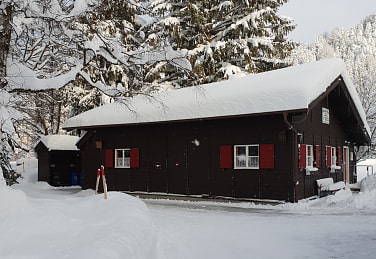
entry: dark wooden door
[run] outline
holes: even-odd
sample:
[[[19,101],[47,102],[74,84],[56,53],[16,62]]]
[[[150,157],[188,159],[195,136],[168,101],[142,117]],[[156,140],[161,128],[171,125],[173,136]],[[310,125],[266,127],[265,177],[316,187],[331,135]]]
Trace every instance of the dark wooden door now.
[[[188,153],[187,161],[188,173],[188,190],[189,194],[200,194],[209,195],[209,170],[210,166],[209,159],[209,152],[208,137],[195,137],[193,138],[187,139]]]
[[[304,184],[305,184],[304,193],[305,196],[303,197],[311,197],[315,195],[315,184],[314,177],[311,173],[311,175],[305,175]]]
[[[166,147],[167,139],[165,136],[158,136],[153,139],[153,144],[149,146],[150,153],[149,156],[149,188],[148,188],[150,192],[159,192],[166,193],[168,184],[167,173],[167,145]]]
[[[82,147],[80,151],[81,155],[82,180],[82,189],[95,189],[97,175],[97,171],[100,166],[104,164],[104,152],[96,148],[95,143],[95,137],[91,137],[86,146]],[[102,189],[99,190],[103,191]]]
[[[185,135],[181,134],[175,135],[177,134],[170,134],[168,141],[168,164],[167,162],[168,170],[168,192],[170,193],[183,194],[187,194],[187,146],[186,139]]]

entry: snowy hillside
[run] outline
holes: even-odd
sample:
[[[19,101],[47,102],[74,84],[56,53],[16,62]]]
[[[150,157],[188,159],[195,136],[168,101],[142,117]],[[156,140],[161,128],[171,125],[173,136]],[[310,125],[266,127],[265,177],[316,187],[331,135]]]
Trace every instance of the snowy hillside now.
[[[10,187],[0,184],[0,244],[0,258],[116,258],[175,259],[282,258],[375,258],[376,252],[374,241],[376,226],[374,219],[376,214],[376,176],[366,177],[361,186],[362,190],[358,195],[348,190],[339,191],[336,195],[310,201],[302,201],[296,204],[262,205],[247,202],[237,203],[226,203],[204,201],[198,202],[163,200],[141,200],[122,193],[110,192],[109,199],[104,200],[102,195],[95,195],[92,190],[81,191],[78,187],[65,187],[55,188],[41,182],[36,182],[36,168],[28,168],[36,163],[27,163],[21,184]]]

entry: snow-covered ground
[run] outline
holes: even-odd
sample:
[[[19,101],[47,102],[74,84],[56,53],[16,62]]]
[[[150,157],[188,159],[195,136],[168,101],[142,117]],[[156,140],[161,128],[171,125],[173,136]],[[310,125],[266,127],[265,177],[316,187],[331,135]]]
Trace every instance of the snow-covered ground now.
[[[92,190],[81,191],[78,187],[57,188],[36,181],[35,163],[29,163],[22,169],[24,177],[20,184],[10,188],[1,183],[0,190],[0,258],[119,258],[178,259],[279,258],[376,258],[376,176],[367,177],[361,184],[362,191],[356,195],[349,190],[343,190],[332,196],[309,201],[302,201],[296,204],[266,205],[258,205],[247,202],[236,203],[204,202],[161,200],[141,200],[122,193],[110,192],[107,200],[103,200],[103,195],[95,195]]]

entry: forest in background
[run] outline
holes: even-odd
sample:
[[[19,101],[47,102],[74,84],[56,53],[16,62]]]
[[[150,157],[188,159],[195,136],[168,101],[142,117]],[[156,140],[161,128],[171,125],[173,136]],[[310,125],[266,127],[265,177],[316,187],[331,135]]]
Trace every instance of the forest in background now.
[[[139,94],[150,94],[157,91],[170,90],[228,79],[233,75],[257,73],[329,57],[341,57],[345,62],[363,103],[373,134],[375,130],[376,110],[374,100],[375,74],[376,15],[369,16],[357,26],[349,30],[339,29],[322,36],[310,44],[299,44],[288,39],[288,35],[295,27],[292,19],[278,14],[279,9],[287,0],[235,0],[231,1],[215,0],[196,1],[166,0],[121,0],[117,1],[79,0],[3,0],[0,4],[0,89],[1,129],[0,164],[8,183],[13,183],[12,171],[9,164],[12,155],[25,155],[41,135],[61,133],[61,125],[67,118],[109,102],[126,102],[127,98]]]

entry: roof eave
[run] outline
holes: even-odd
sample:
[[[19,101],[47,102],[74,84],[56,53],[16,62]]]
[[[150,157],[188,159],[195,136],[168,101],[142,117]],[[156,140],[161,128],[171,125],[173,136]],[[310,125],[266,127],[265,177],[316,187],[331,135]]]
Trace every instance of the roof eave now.
[[[309,109],[308,108],[303,108],[290,110],[286,110],[267,112],[253,113],[247,114],[231,115],[211,117],[195,118],[187,119],[171,120],[161,121],[143,122],[129,123],[113,124],[93,125],[79,126],[63,127],[63,129],[69,131],[78,129],[83,130],[90,130],[98,128],[115,127],[129,126],[148,125],[162,124],[179,123],[187,122],[215,120],[228,119],[245,117],[266,116],[286,113],[298,113],[305,112]]]

